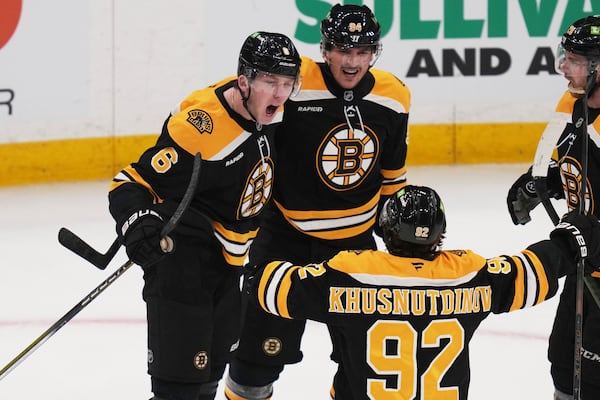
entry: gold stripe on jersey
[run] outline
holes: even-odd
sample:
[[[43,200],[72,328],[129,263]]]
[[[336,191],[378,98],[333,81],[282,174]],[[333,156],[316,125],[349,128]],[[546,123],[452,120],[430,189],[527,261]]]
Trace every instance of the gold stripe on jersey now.
[[[570,122],[572,120],[572,116],[576,99],[567,91],[566,91],[561,98],[555,110],[557,114],[562,114],[566,122]],[[596,118],[588,127],[588,133],[590,138],[596,145],[596,146],[600,147],[600,118]]]
[[[136,183],[141,185],[146,188],[153,197],[153,203],[158,204],[163,202],[163,199],[159,196],[145,179],[130,165],[121,170],[113,179],[108,190],[111,191],[124,184],[131,183]]]
[[[537,290],[538,294],[533,305],[537,305],[545,300],[549,292],[549,284],[547,276],[544,268],[542,263],[539,259],[536,254],[529,250],[523,250],[522,252],[529,261],[531,265],[535,271],[537,286]]]
[[[258,295],[259,303],[264,310],[272,314],[291,319],[287,305],[287,299],[289,291],[291,287],[291,274],[302,267],[295,266],[288,262],[275,261],[270,263],[265,267],[260,280],[258,288]]]
[[[523,308],[524,290],[524,281],[523,264],[521,259],[517,258],[511,258],[513,261],[513,266],[515,269],[516,276],[514,282],[514,295],[512,304],[510,308],[510,312],[516,310]]]
[[[303,56],[301,65],[300,74],[303,80],[301,90],[297,95],[307,95],[310,97],[301,99],[300,101],[327,98],[335,98],[335,96],[328,90],[319,67],[315,61],[309,57]],[[289,99],[296,102],[298,96],[295,96]],[[318,93],[320,97],[312,98],[311,95],[317,95]],[[301,93],[305,91],[306,89],[306,93]]]
[[[346,238],[358,235],[368,230],[375,222],[378,203],[380,197],[379,192],[365,204],[361,206],[349,209],[341,210],[321,210],[317,211],[291,210],[284,208],[282,204],[275,200],[274,202],[285,218],[290,224],[298,230],[308,235],[323,239],[332,240]]]
[[[258,229],[243,233],[236,232],[228,229],[218,222],[214,221],[213,225],[215,236],[222,246],[223,250],[223,255],[228,264],[235,266],[243,266],[246,260],[249,248],[258,233]]]
[[[565,91],[563,95],[556,106],[555,111],[558,113],[564,114],[570,117],[566,119],[569,121],[571,120],[571,116],[573,111],[576,98],[571,95],[569,91]]]
[[[371,92],[364,97],[364,100],[372,102],[393,110],[398,113],[404,113],[408,114],[410,107],[410,92],[403,82],[398,79],[392,74],[388,72],[371,68],[370,71],[375,77],[375,84]],[[307,57],[302,57],[302,62],[300,74],[303,78],[302,91],[296,96],[289,99],[293,102],[299,101],[299,102],[315,100],[334,99],[335,97],[327,88],[320,69],[315,61]]]
[[[392,74],[388,72],[371,68],[370,71],[375,77],[375,85],[371,91],[364,99],[381,105],[391,109],[399,113],[409,113],[411,97],[410,92],[403,82],[401,81]]]
[[[369,69],[375,78],[375,85],[368,97],[372,95],[394,100],[401,104],[404,111],[397,111],[407,113],[410,109],[410,91],[403,82],[391,73],[389,72],[380,70],[376,68]]]
[[[392,195],[402,188],[407,185],[406,176],[407,169],[408,168],[404,167],[400,169],[394,170],[381,169],[380,171],[384,179],[382,183],[381,195]]]
[[[576,99],[567,91],[566,91],[561,98],[558,103],[555,110],[557,114],[562,114],[566,122],[571,122],[575,103]],[[590,139],[600,148],[600,118],[596,118],[588,127],[588,131]]]
[[[512,304],[509,310],[510,312],[521,309],[533,306],[541,302],[540,297],[545,290],[546,294],[548,290],[548,281],[544,272],[541,276],[539,272],[543,268],[539,259],[532,252],[524,250],[522,254],[510,257],[511,263],[515,270],[516,275],[514,282],[514,296]]]
[[[432,261],[415,258],[401,258],[387,253],[383,254],[374,250],[367,250],[363,251],[342,251],[326,263],[332,268],[348,274],[362,283],[385,286],[402,286],[406,287],[423,286],[457,286],[470,281],[482,268],[486,263],[485,258],[468,250],[443,251]],[[419,276],[415,276],[417,270]]]

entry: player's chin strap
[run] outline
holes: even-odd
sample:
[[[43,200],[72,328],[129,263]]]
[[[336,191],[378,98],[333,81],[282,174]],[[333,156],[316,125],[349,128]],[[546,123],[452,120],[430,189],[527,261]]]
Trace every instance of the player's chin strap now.
[[[249,95],[245,96],[238,84],[236,87],[238,90],[242,99],[242,102],[243,106],[250,116],[255,122],[257,130],[257,131],[261,131],[262,129],[262,124],[259,123],[256,118],[249,109],[247,102],[251,94],[251,89],[250,80],[248,80],[248,94]]]

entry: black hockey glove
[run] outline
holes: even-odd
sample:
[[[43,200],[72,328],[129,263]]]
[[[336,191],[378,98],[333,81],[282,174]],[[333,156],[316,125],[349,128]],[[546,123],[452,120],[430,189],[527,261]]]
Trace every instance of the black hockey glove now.
[[[119,233],[126,248],[126,252],[130,260],[144,268],[151,266],[163,258],[166,253],[173,251],[174,245],[171,237],[161,238],[161,231],[165,224],[162,217],[155,211],[150,209],[135,211],[120,227]]]
[[[550,234],[551,239],[577,260],[586,257],[586,265],[597,267],[600,263],[600,221],[594,216],[588,216],[582,215],[574,211],[572,211],[563,216],[560,222]]]
[[[532,174],[531,166],[528,171],[517,179],[508,192],[507,201],[508,209],[512,220],[515,225],[521,224],[525,224],[531,221],[530,213],[541,201],[536,192]],[[548,170],[546,181],[548,192],[548,196],[557,199],[564,198],[564,193],[560,176],[559,167],[556,162],[551,161]]]
[[[244,295],[254,296],[257,289],[256,286],[258,283],[258,277],[264,265],[258,266],[260,265],[253,264],[251,265],[247,265],[244,269],[243,275],[244,273],[243,287],[242,291]]]

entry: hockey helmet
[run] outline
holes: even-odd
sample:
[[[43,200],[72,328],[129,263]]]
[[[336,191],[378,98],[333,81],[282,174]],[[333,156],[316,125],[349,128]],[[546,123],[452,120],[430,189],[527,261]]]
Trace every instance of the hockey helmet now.
[[[242,45],[238,60],[238,75],[244,75],[251,80],[255,78],[257,72],[262,72],[293,77],[298,79],[301,62],[299,54],[291,39],[282,34],[259,31],[249,35]]]
[[[433,258],[441,244],[441,240],[446,228],[446,222],[443,204],[439,196],[433,189],[423,186],[408,185],[391,196],[383,205],[379,218],[379,224],[382,229],[384,241],[389,252],[396,255],[405,256],[413,256],[423,258]]]
[[[564,49],[572,53],[584,56],[589,59],[600,59],[600,15],[593,15],[578,20],[573,23],[562,36],[561,44]]]
[[[381,31],[380,25],[369,7],[365,5],[360,6],[351,4],[345,5],[336,4],[331,9],[327,16],[321,22],[320,30],[321,32],[321,52],[328,51],[334,46],[344,49],[354,47],[362,47],[369,46],[373,47],[375,58],[379,56],[381,49],[380,37]]]

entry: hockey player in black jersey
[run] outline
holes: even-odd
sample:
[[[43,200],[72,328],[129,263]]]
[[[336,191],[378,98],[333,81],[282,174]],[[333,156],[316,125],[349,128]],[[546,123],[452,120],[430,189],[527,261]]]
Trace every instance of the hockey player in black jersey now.
[[[379,218],[387,251],[357,250],[342,251],[326,261],[301,266],[285,260],[272,261],[258,267],[247,289],[264,310],[283,318],[316,320],[327,324],[338,351],[338,367],[331,390],[331,398],[337,400],[395,399],[400,400],[467,400],[470,379],[469,344],[480,322],[493,313],[510,312],[534,306],[552,297],[558,289],[558,278],[574,270],[574,261],[586,251],[589,259],[597,260],[600,256],[600,222],[594,217],[570,213],[550,234],[550,239],[534,243],[516,255],[501,255],[487,259],[469,250],[441,250],[446,224],[444,207],[437,193],[432,188],[409,185],[399,191],[386,202]]]
[[[600,189],[600,94],[598,76],[600,61],[600,16],[591,16],[575,21],[563,35],[557,58],[558,69],[569,82],[568,89],[558,103],[556,110],[557,116],[564,116],[564,128],[557,141],[554,155],[555,159],[550,165],[547,175],[548,196],[558,199],[565,198],[570,210],[580,210],[582,171],[582,138],[588,141],[587,178],[584,208],[586,214],[600,216],[600,198],[597,193]],[[551,364],[551,373],[554,383],[556,400],[573,400],[576,282],[576,273],[566,276],[549,341],[548,357]],[[600,400],[600,311],[589,292],[585,290],[583,300],[583,323],[580,383],[580,397],[584,400]],[[524,224],[530,221],[530,211],[540,203],[532,181],[531,169],[515,182],[509,191],[507,201],[510,214],[515,224]],[[588,120],[587,129],[582,123],[584,119],[584,102],[587,102]],[[600,272],[591,272],[591,279],[600,285]],[[589,88],[589,96],[584,95]]]
[[[258,230],[258,217],[272,194],[274,157],[272,141],[276,124],[281,120],[282,105],[299,85],[300,58],[291,40],[286,35],[257,31],[245,40],[239,55],[238,74],[193,93],[180,103],[165,121],[162,132],[155,145],[144,152],[138,161],[123,169],[113,180],[109,195],[110,211],[117,223],[117,230],[131,260],[144,269],[143,297],[147,306],[148,332],[148,368],[155,400],[209,400],[215,397],[217,387],[239,336],[241,295],[239,282],[248,249]],[[196,152],[201,154],[202,162],[197,189],[189,207],[162,248],[160,231],[181,200],[189,181]]]
[[[300,264],[327,259],[342,249],[376,249],[373,233],[379,207],[386,198],[406,184],[407,123],[410,104],[410,90],[391,73],[372,68],[381,51],[380,26],[368,6],[336,4],[321,23],[321,50],[324,61],[319,63],[303,56],[301,69],[302,91],[285,103],[285,113],[275,139],[277,155],[277,180],[274,186],[273,202],[265,212],[260,231],[250,250],[250,265],[277,258]],[[278,319],[250,304],[246,313],[239,346],[230,365],[226,393],[229,399],[265,399],[271,395],[272,387],[285,365],[299,362],[302,358],[300,346],[306,322]]]

